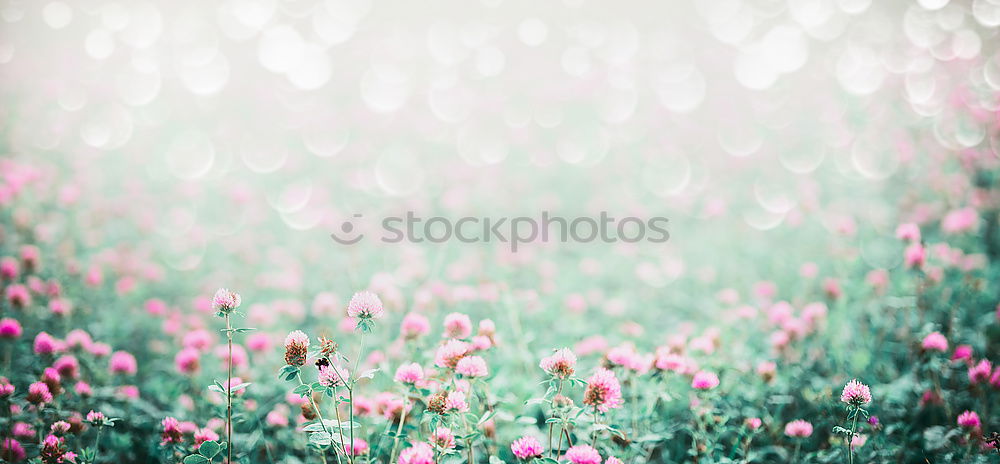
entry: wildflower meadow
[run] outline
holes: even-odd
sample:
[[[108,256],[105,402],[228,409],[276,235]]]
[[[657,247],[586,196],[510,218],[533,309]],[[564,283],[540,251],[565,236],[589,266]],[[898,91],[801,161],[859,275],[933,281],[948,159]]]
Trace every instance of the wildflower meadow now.
[[[1000,4],[995,0],[732,0],[625,4],[593,2],[292,0],[154,1],[0,1],[0,461],[13,463],[470,464],[1000,463]]]

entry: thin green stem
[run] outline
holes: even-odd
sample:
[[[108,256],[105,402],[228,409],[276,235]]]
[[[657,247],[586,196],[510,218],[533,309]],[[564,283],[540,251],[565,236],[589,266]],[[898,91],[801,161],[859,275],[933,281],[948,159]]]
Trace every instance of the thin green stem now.
[[[325,421],[310,391],[309,396],[308,394],[309,401],[320,422],[322,428],[324,432],[332,438],[332,435],[326,426]],[[301,371],[295,375],[300,385],[305,385],[301,377]],[[320,450],[320,455],[323,463],[327,462],[325,455],[325,450]]]
[[[395,458],[400,436],[401,434],[407,413],[407,409],[406,407],[409,400],[408,395],[404,395],[404,405],[394,438],[389,461],[390,463],[395,462]]]
[[[232,352],[233,348],[232,339],[232,330],[229,311],[225,315],[227,339],[228,343],[228,361],[227,359],[228,368],[226,388],[227,400],[227,424],[226,428],[227,434],[227,458],[228,462],[232,463],[233,448],[232,433],[232,363]]]

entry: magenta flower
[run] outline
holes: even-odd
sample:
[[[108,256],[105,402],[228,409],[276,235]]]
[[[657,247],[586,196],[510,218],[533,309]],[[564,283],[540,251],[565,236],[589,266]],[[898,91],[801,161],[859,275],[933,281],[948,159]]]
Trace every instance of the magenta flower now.
[[[359,438],[355,438],[351,444],[346,443],[343,445],[345,453],[352,456],[357,456],[367,454],[369,450],[369,445],[367,441],[363,439]]]
[[[226,313],[230,312],[237,308],[241,305],[241,296],[237,293],[224,288],[219,288],[213,297],[212,302],[212,308],[214,311]]]
[[[457,373],[470,378],[484,377],[488,375],[488,369],[485,361],[482,357],[476,356],[468,356],[461,359],[456,365],[456,371]]]
[[[18,320],[11,318],[0,319],[0,338],[7,339],[13,339],[21,337],[23,330],[21,325]]]
[[[115,351],[112,355],[109,361],[109,371],[113,374],[117,374],[134,375],[137,371],[137,362],[135,357],[131,354],[125,351]]]
[[[197,373],[200,368],[200,354],[196,349],[190,348],[184,348],[175,355],[174,361],[176,370],[181,374],[190,375]]]
[[[948,349],[948,342],[945,336],[939,332],[933,332],[925,336],[921,344],[922,348],[927,351],[933,351],[946,352]]]
[[[596,409],[601,412],[606,412],[612,409],[621,407],[624,403],[620,384],[617,378],[613,372],[604,368],[597,368],[594,373],[588,380],[588,384],[584,393],[583,403]]]
[[[16,389],[14,385],[10,383],[6,377],[0,377],[0,398],[5,398],[10,397],[14,393]]]
[[[28,288],[21,284],[14,284],[6,287],[6,298],[11,305],[16,308],[23,308],[29,306],[31,303],[31,296]]]
[[[435,452],[429,444],[422,442],[414,442],[411,447],[405,449],[401,452],[397,462],[397,464],[434,464]]]
[[[568,460],[573,464],[602,464],[602,459],[598,451],[589,445],[577,445],[569,448],[563,457]]]
[[[74,462],[75,458],[75,454],[67,452],[64,439],[50,434],[43,439],[40,454],[43,462],[48,463]]]
[[[718,386],[720,382],[718,376],[714,373],[706,371],[700,371],[694,374],[691,386],[696,389],[703,390],[709,390]]]
[[[20,272],[19,263],[15,258],[7,256],[7,257],[0,258],[0,279],[7,280],[14,280]]]
[[[353,295],[348,305],[348,316],[357,319],[377,319],[383,317],[384,313],[383,304],[377,295],[368,291],[362,291]]]
[[[545,372],[552,376],[564,379],[572,376],[575,371],[575,367],[577,358],[572,351],[567,348],[563,348],[556,351],[551,355],[542,359],[539,365]]]
[[[524,436],[511,443],[511,451],[518,459],[529,460],[542,455],[544,450],[540,442],[535,438],[531,436]]]
[[[753,431],[757,430],[761,427],[762,423],[762,419],[755,417],[747,418],[744,422],[748,429]]]
[[[413,385],[423,380],[424,376],[424,372],[420,364],[416,363],[401,364],[397,369],[394,377],[395,381],[405,384]]]
[[[41,406],[47,403],[53,402],[53,396],[48,386],[42,382],[36,382],[29,385],[28,392],[26,399],[29,402],[37,406]]]
[[[166,417],[161,422],[162,429],[161,438],[161,445],[172,443],[181,443],[183,440],[183,431],[181,430],[181,426],[178,420],[172,417]]]
[[[77,378],[79,374],[79,363],[75,357],[71,355],[64,355],[56,360],[53,364],[53,368],[57,370],[61,376],[69,378]]]
[[[969,369],[967,374],[970,383],[975,384],[988,381],[992,371],[992,366],[989,360],[983,359]]]
[[[924,247],[919,243],[911,243],[904,251],[904,265],[908,268],[919,268],[923,266],[926,260],[926,255]]]
[[[868,404],[872,401],[872,398],[869,387],[861,383],[854,379],[846,384],[842,392],[841,399],[842,402],[855,407],[859,407]]]
[[[786,424],[784,431],[785,434],[790,437],[798,437],[803,438],[811,436],[813,432],[813,428],[812,424],[804,420],[795,420]]]
[[[33,347],[36,354],[50,354],[55,353],[58,349],[60,344],[59,341],[44,331],[37,334],[35,338]]]
[[[19,462],[26,459],[26,452],[19,442],[12,438],[5,438],[0,445],[0,458],[8,462]]]
[[[101,422],[105,419],[105,415],[103,413],[96,411],[92,410],[87,413],[86,419],[87,421],[95,424]]]
[[[78,381],[74,386],[74,390],[76,394],[83,397],[87,397],[93,395],[92,389],[89,384],[83,381]]]
[[[50,427],[50,433],[57,435],[63,435],[68,432],[71,426],[68,422],[59,420],[53,423]]]
[[[208,428],[198,428],[193,434],[195,446],[199,446],[206,441],[215,441],[220,438],[218,434],[214,431]]]
[[[962,427],[969,428],[977,428],[981,426],[981,422],[979,417],[977,413],[972,411],[966,410],[958,416],[957,420],[957,424]]]
[[[951,360],[953,361],[960,360],[964,360],[971,361],[973,353],[973,348],[969,345],[960,345],[955,348]]]

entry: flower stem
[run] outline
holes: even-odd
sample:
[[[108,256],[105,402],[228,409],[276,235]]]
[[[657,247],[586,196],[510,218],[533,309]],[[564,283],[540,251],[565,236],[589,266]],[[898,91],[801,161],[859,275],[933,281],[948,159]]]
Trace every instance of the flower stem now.
[[[308,396],[310,404],[317,416],[324,432],[332,438],[332,435],[327,428],[325,422],[319,409],[313,397],[311,391]],[[305,385],[301,377],[301,373],[300,372],[295,375],[300,385]],[[320,450],[321,459],[324,464],[326,463],[325,450]]]
[[[99,449],[101,436],[103,428],[103,426],[99,426],[97,432],[94,444],[93,462],[96,463],[98,460]]]
[[[552,433],[554,429],[554,423],[550,423],[548,433],[547,446],[551,453],[552,447]],[[556,394],[554,398],[560,396],[562,391],[563,385],[563,380],[560,377]],[[561,435],[560,440],[561,442]]]
[[[226,388],[227,398],[227,458],[228,462],[232,462],[233,449],[232,434],[232,370],[232,330],[229,311],[225,313],[226,328],[228,347],[228,358],[227,360],[228,368]]]
[[[408,395],[404,395],[404,404],[400,419],[397,427],[396,434],[394,437],[392,450],[391,450],[389,463],[395,462],[395,458],[400,435],[404,424],[407,412],[407,408],[406,407],[409,400]]]
[[[848,438],[847,443],[849,459],[849,463],[852,464],[854,463],[853,449],[853,441],[857,425],[857,420],[860,413],[860,407],[856,407],[853,413],[853,417],[852,424]]]
[[[337,418],[338,424],[338,431],[342,445],[344,441],[344,437],[342,427],[342,422],[340,413],[339,408],[339,404],[336,404],[340,401],[335,401],[335,413]],[[354,454],[353,439],[350,445],[351,454],[350,452],[348,459],[349,461]],[[336,391],[334,394],[335,398],[337,397]],[[345,455],[347,450],[345,446]],[[338,456],[338,463],[339,461],[339,454]],[[353,404],[352,407],[353,410]]]

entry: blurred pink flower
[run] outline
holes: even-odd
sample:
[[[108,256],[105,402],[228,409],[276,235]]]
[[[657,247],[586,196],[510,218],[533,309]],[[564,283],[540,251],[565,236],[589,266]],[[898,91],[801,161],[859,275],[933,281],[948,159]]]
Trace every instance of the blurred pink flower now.
[[[431,435],[429,441],[440,449],[451,449],[455,447],[455,436],[451,429],[447,427],[442,427],[438,426]]]
[[[82,381],[78,381],[74,386],[74,390],[77,395],[85,397],[91,396],[93,392],[89,384]]]
[[[919,242],[921,238],[921,232],[919,226],[913,223],[901,223],[896,230],[896,236],[898,239],[910,242]]]
[[[188,332],[183,336],[182,345],[185,347],[195,349],[199,351],[204,351],[214,343],[215,337],[213,333],[205,329],[196,329]]]
[[[14,385],[5,377],[0,377],[0,398],[5,398],[9,397],[14,393],[16,389]]]
[[[369,445],[367,441],[363,439],[359,438],[355,438],[351,444],[346,443],[343,445],[345,453],[351,456],[355,456],[364,455],[368,453],[369,449]]]
[[[53,400],[53,396],[45,382],[36,382],[29,385],[28,392],[26,398],[27,402],[40,406],[49,403]]]
[[[258,352],[266,352],[271,350],[273,344],[270,335],[263,333],[255,333],[247,337],[246,344],[251,351]]]
[[[981,422],[979,417],[977,413],[972,411],[966,410],[959,415],[957,419],[957,424],[962,427],[969,428],[977,428],[981,426]]]
[[[174,361],[176,370],[182,374],[191,375],[199,371],[200,365],[200,356],[198,351],[192,348],[184,348],[175,355]]]
[[[946,352],[948,349],[948,342],[945,336],[939,332],[933,332],[924,337],[921,344],[922,348],[927,351],[933,351]]]
[[[278,405],[266,415],[265,422],[272,427],[285,427],[289,424],[287,407],[281,408],[280,407],[285,405]]]
[[[813,428],[812,424],[804,420],[795,420],[786,424],[784,431],[785,434],[790,437],[807,437],[811,436],[813,432]]]
[[[924,264],[926,260],[926,255],[924,247],[918,243],[912,243],[904,250],[904,265],[908,268],[921,268]]]
[[[137,362],[135,357],[131,354],[125,351],[115,351],[112,355],[109,361],[109,371],[113,374],[117,374],[134,375],[137,371]]]
[[[0,459],[4,459],[8,462],[19,462],[26,459],[26,452],[19,442],[12,438],[5,438],[0,445]]]
[[[20,267],[17,259],[8,256],[6,257],[0,258],[0,279],[7,280],[14,280],[18,275],[20,271]]]
[[[454,369],[459,361],[468,353],[470,346],[461,340],[449,340],[438,348],[435,354],[435,365],[442,368],[449,368]]]
[[[205,428],[201,428],[196,430],[193,434],[194,442],[195,446],[199,446],[206,441],[215,441],[220,439],[219,435],[211,429]]]
[[[183,440],[183,433],[179,421],[172,417],[166,417],[161,422],[162,429],[161,436],[161,445],[172,443],[181,443]]]
[[[34,340],[33,350],[37,354],[50,354],[55,353],[58,349],[59,341],[44,331],[37,334]]]
[[[11,318],[0,319],[0,338],[11,339],[19,338],[22,335],[23,331],[22,327],[18,320]]]
[[[527,460],[543,455],[544,449],[537,439],[531,436],[524,436],[512,442],[511,447],[511,451],[518,459]]]
[[[967,374],[970,383],[975,384],[988,381],[992,371],[992,366],[989,360],[983,359],[969,369]]]
[[[469,406],[466,401],[466,394],[460,391],[454,391],[447,394],[445,401],[445,409],[454,412],[458,412],[460,413],[469,411]]]
[[[472,323],[468,315],[460,313],[450,313],[445,318],[443,323],[445,332],[444,335],[449,338],[464,339],[470,337],[472,330]]]
[[[430,323],[426,317],[418,313],[411,312],[405,315],[401,323],[400,334],[404,339],[412,340],[425,335],[429,333],[430,329]]]
[[[488,369],[485,361],[482,357],[476,356],[467,356],[458,361],[455,369],[457,373],[469,378],[484,377],[488,374]]]
[[[7,301],[15,308],[23,308],[29,306],[31,303],[31,296],[27,287],[21,284],[14,284],[7,287],[5,291]]]
[[[59,358],[53,363],[53,367],[58,371],[60,375],[69,378],[77,378],[79,374],[79,363],[75,356],[69,355],[64,355]]]
[[[694,376],[691,384],[692,388],[703,390],[711,390],[719,385],[719,377],[714,373],[706,371],[699,371]]]
[[[401,383],[406,384],[413,385],[423,380],[424,376],[424,372],[419,363],[404,363],[398,367],[395,373],[394,380]]]
[[[398,459],[397,464],[434,464],[435,453],[429,444],[422,442],[414,442],[411,447],[402,450]]]
[[[978,213],[975,208],[967,207],[951,211],[945,215],[941,222],[942,231],[947,234],[957,234],[965,232],[973,231],[978,227],[979,217]]]
[[[563,457],[568,460],[573,464],[602,464],[602,459],[598,451],[589,445],[576,445],[569,448]]]
[[[960,345],[955,348],[951,360],[953,361],[962,360],[971,361],[973,353],[973,348],[969,345]]]

